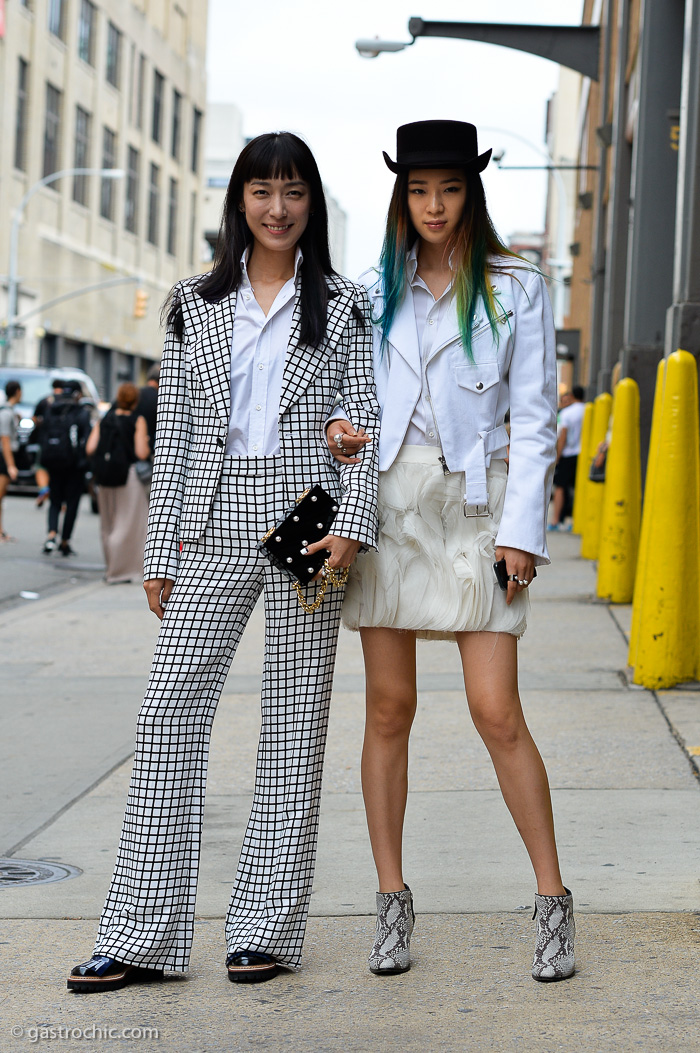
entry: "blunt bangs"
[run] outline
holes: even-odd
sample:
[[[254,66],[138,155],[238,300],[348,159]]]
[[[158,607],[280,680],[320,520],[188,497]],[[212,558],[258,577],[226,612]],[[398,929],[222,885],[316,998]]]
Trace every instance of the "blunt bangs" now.
[[[262,135],[251,141],[243,150],[236,164],[234,171],[236,185],[242,194],[244,184],[253,180],[267,180],[278,179],[289,180],[300,179],[305,181],[313,191],[317,189],[320,179],[315,160],[308,147],[301,139],[289,132],[276,132]]]

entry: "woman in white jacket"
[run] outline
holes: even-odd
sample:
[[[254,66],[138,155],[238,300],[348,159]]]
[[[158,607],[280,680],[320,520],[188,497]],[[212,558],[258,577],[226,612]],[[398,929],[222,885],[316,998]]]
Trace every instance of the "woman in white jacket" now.
[[[345,626],[361,631],[367,678],[367,719],[362,761],[363,793],[379,882],[377,931],[369,968],[380,975],[402,972],[410,967],[409,942],[414,920],[412,896],[402,874],[402,833],[407,791],[408,741],[416,706],[416,637],[457,639],[471,716],[491,755],[502,792],[530,856],[537,880],[537,932],[532,974],[536,980],[560,980],[574,973],[573,896],[561,883],[547,774],[523,715],[517,686],[517,640],[527,627],[528,589],[538,565],[547,564],[546,515],[555,458],[556,384],[554,328],[547,291],[541,274],[505,248],[491,224],[480,175],[492,151],[479,155],[474,125],[451,121],[424,121],[398,128],[396,163],[383,156],[397,177],[389,209],[380,266],[364,274],[375,321],[375,371],[382,414],[379,456],[379,547],[355,562],[343,610]],[[342,417],[342,407],[327,427],[328,445],[340,462],[352,463],[367,436]],[[493,563],[505,559],[506,591],[498,587]],[[504,422],[510,412],[510,439]]]

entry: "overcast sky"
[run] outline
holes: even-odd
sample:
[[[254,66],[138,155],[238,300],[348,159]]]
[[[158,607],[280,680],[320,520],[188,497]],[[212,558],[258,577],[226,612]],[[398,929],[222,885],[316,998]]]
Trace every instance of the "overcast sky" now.
[[[356,39],[378,36],[388,40],[408,40],[407,23],[412,14],[431,20],[522,22],[548,24],[579,24],[584,0],[499,0],[498,4],[473,0],[268,0],[264,3],[209,0],[208,98],[215,102],[234,102],[242,111],[245,136],[286,128],[303,136],[315,153],[325,183],[348,215],[345,269],[354,278],[377,258],[393,177],[382,160],[382,148],[395,158],[395,129],[400,124],[423,119],[458,119],[474,122],[479,130],[479,148],[506,149],[505,164],[541,164],[534,151],[504,133],[510,130],[538,145],[543,146],[546,101],[556,88],[558,67],[549,61],[512,50],[467,41],[418,38],[414,46],[398,54],[384,54],[373,60],[362,59],[353,47]],[[483,173],[490,209],[499,232],[506,237],[516,230],[542,230],[547,173],[499,171],[492,163]]]

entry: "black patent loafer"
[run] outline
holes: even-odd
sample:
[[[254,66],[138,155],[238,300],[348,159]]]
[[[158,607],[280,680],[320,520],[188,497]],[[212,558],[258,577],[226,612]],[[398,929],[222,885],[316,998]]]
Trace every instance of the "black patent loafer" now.
[[[267,954],[250,951],[243,951],[230,954],[226,961],[229,981],[237,983],[257,983],[266,981],[274,977],[279,972],[279,966],[273,957]]]
[[[97,956],[73,969],[67,981],[67,989],[82,993],[117,990],[130,984],[156,981],[163,979],[163,970],[147,969],[137,966],[125,964],[106,956]]]

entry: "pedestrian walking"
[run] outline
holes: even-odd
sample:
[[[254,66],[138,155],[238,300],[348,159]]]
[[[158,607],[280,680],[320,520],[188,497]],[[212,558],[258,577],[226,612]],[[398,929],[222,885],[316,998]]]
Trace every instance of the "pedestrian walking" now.
[[[377,551],[363,554],[352,569],[343,612],[344,625],[360,631],[366,668],[367,711],[362,766],[364,800],[379,883],[376,936],[369,961],[371,971],[385,976],[410,968],[410,938],[414,922],[412,893],[402,874],[402,835],[408,783],[408,740],[416,708],[416,638],[456,639],[462,661],[467,698],[472,718],[492,757],[502,792],[531,858],[537,881],[537,929],[532,974],[536,980],[561,980],[574,972],[573,898],[560,877],[547,775],[522,713],[517,681],[517,639],[525,632],[534,567],[548,563],[545,528],[555,451],[556,368],[552,313],[544,281],[538,270],[507,250],[491,224],[480,175],[492,152],[478,153],[476,127],[461,121],[423,121],[398,128],[396,162],[383,155],[396,176],[379,267],[364,274],[375,320],[375,370],[382,413],[379,459],[379,538]],[[327,428],[328,445],[340,463],[350,464],[365,438],[345,406]],[[510,438],[503,423],[510,410]]]
[[[52,393],[41,399],[35,408],[33,416],[35,426],[30,442],[39,446],[40,451],[43,440],[44,420],[50,407],[62,393],[64,388],[64,379],[55,377],[52,382]],[[35,475],[38,491],[36,502],[37,507],[41,507],[50,497],[49,473],[39,460],[35,467]]]
[[[585,408],[584,404],[585,392],[581,386],[577,385],[562,396],[562,405],[559,412],[556,454],[557,458],[553,483],[554,491],[552,520],[547,529],[552,530],[566,530],[565,518],[573,511],[573,500],[578,457],[580,453],[582,425]]]
[[[97,498],[101,523],[101,537],[106,566],[105,580],[110,584],[122,583],[142,580],[148,509],[147,495],[134,467],[139,460],[146,461],[150,456],[146,418],[139,413],[139,389],[132,383],[125,383],[119,386],[114,405],[109,409],[102,420],[95,422],[87,443],[86,453],[92,460],[93,475],[98,484]]]
[[[116,866],[99,927],[93,959],[73,969],[67,985],[75,991],[107,990],[188,966],[193,928],[209,733],[216,706],[241,634],[261,593],[265,596],[266,619],[261,732],[254,797],[225,923],[228,979],[237,983],[269,980],[280,968],[299,968],[314,869],[325,737],[343,590],[330,589],[315,613],[305,613],[287,575],[266,559],[259,544],[307,488],[320,484],[337,504],[332,529],[307,551],[327,551],[331,572],[350,566],[360,546],[376,544],[376,453],[371,445],[360,464],[337,467],[322,444],[323,427],[339,395],[360,426],[371,432],[379,419],[372,370],[372,340],[366,291],[333,272],[329,258],[327,210],[319,172],[308,146],[294,134],[283,132],[257,136],[240,153],[230,180],[212,272],[179,282],[172,292],[159,390],[157,440],[144,569],[149,606],[163,620],[146,695],[138,720],[136,757]],[[310,607],[323,586],[312,583],[301,598]]]
[[[40,463],[49,473],[50,499],[48,517],[48,533],[43,549],[44,554],[51,554],[57,547],[63,557],[68,557],[75,554],[70,544],[85,481],[86,462],[85,447],[91,428],[89,411],[79,403],[82,391],[79,381],[65,380],[62,392],[49,407],[43,421],[43,428]]]
[[[2,517],[2,504],[10,483],[17,479],[18,473],[14,456],[18,448],[18,435],[16,406],[21,400],[22,393],[20,383],[15,380],[9,380],[5,386],[5,402],[0,407],[0,543],[15,540],[4,531]]]

